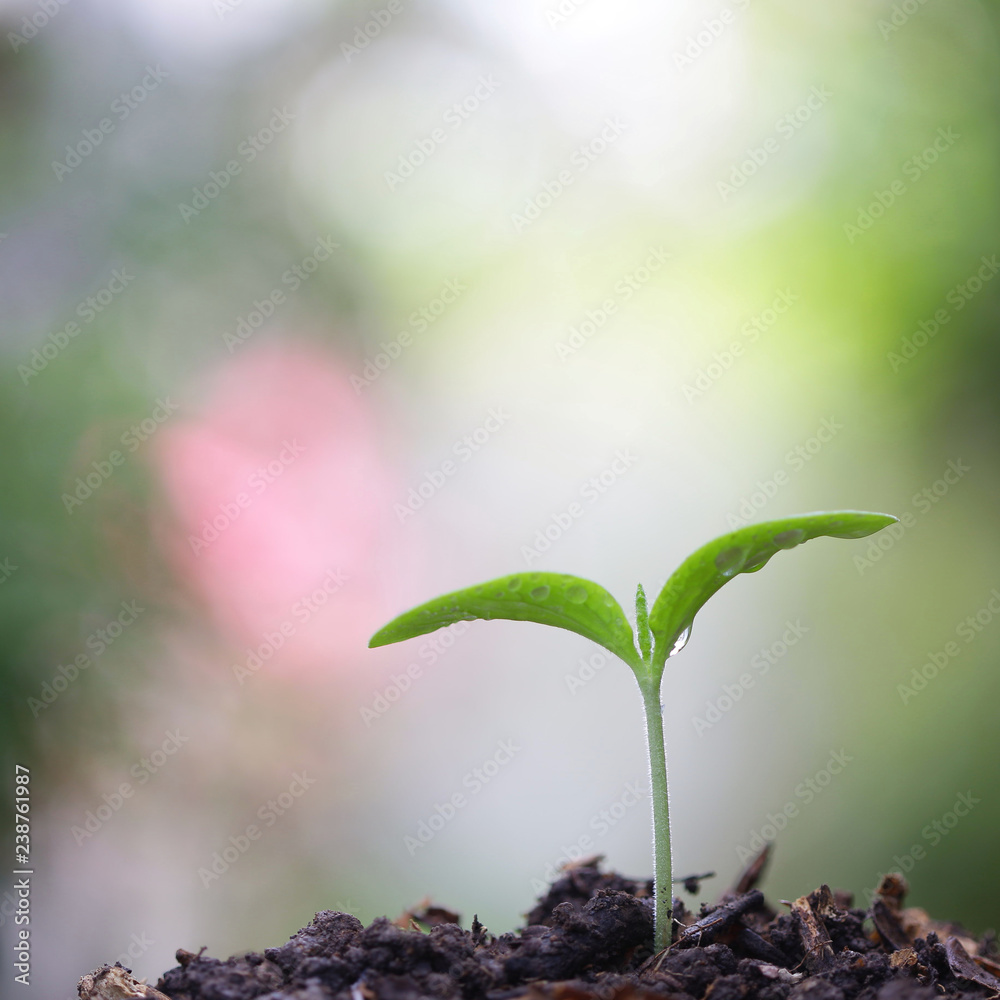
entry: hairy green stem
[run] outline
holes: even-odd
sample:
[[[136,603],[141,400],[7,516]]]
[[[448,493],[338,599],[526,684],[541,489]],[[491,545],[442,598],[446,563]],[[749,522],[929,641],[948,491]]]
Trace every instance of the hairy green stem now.
[[[659,678],[640,681],[644,703],[650,767],[654,838],[654,912],[655,916],[654,947],[658,952],[671,944],[672,879],[667,776],[661,705],[659,697]]]

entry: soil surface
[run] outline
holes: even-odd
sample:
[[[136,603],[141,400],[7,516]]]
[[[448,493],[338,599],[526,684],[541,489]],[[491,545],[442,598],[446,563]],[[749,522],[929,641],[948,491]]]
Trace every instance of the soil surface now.
[[[393,922],[381,917],[366,927],[351,914],[323,910],[283,946],[220,960],[179,950],[178,966],[164,974],[154,988],[141,985],[121,967],[104,967],[79,982],[82,1000],[126,997],[186,1000],[490,1000],[653,1000],[923,1000],[997,997],[1000,993],[1000,964],[994,935],[975,941],[958,926],[931,921],[922,910],[902,907],[907,885],[900,875],[885,876],[868,910],[853,907],[851,897],[823,886],[806,896],[771,907],[755,885],[767,859],[764,854],[719,901],[692,915],[676,898],[674,944],[664,953],[652,954],[652,884],[601,871],[598,857],[566,870],[529,914],[524,929],[494,937],[475,918],[470,929],[461,929],[456,913],[426,904]],[[698,876],[691,876],[686,887],[696,888]]]

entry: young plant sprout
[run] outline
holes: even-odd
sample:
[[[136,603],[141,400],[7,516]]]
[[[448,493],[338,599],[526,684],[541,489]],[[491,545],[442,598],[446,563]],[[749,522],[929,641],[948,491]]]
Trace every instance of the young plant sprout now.
[[[688,641],[694,617],[711,596],[736,575],[759,571],[776,553],[820,536],[853,539],[865,537],[898,520],[891,515],[847,510],[813,513],[751,525],[713,540],[688,557],[669,578],[649,611],[641,584],[636,590],[636,635],[615,598],[598,584],[572,575],[542,572],[514,574],[438,597],[395,618],[372,637],[368,647],[377,647],[422,635],[459,621],[501,619],[536,622],[568,629],[599,644],[623,660],[635,674],[643,698],[650,766],[654,838],[654,876],[655,950],[670,946],[672,891],[667,776],[660,695],[661,679],[667,659],[680,651]]]

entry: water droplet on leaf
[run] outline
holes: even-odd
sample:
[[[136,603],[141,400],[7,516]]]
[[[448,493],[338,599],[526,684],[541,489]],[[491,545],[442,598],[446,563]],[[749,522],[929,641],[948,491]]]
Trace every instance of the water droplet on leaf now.
[[[791,549],[805,540],[805,532],[801,529],[789,529],[773,536],[773,543],[782,549]]]
[[[567,588],[566,593],[568,600],[575,604],[582,604],[586,602],[588,595],[586,588],[581,585],[575,584]]]
[[[530,596],[534,599],[540,601],[545,599],[549,596],[550,588],[546,585],[542,585],[532,589],[530,592]]]
[[[755,553],[744,565],[743,572],[755,572],[761,569],[775,553],[774,551],[766,550]]]
[[[687,643],[691,634],[691,627],[687,626],[679,635],[675,641],[673,646],[669,652],[668,657],[679,653]]]
[[[519,589],[522,581],[520,577],[512,577],[508,582],[508,588],[513,591]]]
[[[741,569],[746,558],[746,550],[738,545],[719,551],[714,561],[717,568],[723,576],[730,577],[738,573]]]
[[[828,532],[835,537],[849,539],[860,538],[865,537],[873,533],[873,528],[869,525],[859,527],[840,529]]]

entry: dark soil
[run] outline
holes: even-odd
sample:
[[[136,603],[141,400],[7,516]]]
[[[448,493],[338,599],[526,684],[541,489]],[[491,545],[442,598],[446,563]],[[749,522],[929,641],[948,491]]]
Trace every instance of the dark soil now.
[[[591,1000],[662,998],[679,1000],[969,1000],[1000,995],[1000,974],[994,937],[974,941],[957,926],[933,923],[923,911],[901,907],[906,887],[901,876],[886,876],[869,910],[853,908],[849,897],[825,887],[774,910],[754,886],[764,862],[751,867],[734,890],[693,916],[675,899],[675,942],[666,953],[652,954],[651,884],[600,871],[598,858],[567,870],[527,916],[528,924],[518,932],[493,936],[474,918],[471,929],[462,930],[455,915],[437,906],[410,912],[395,922],[380,917],[366,927],[353,915],[324,910],[281,947],[220,960],[179,950],[177,967],[162,975],[156,990],[139,986],[133,994],[117,993],[112,981],[125,976],[125,970],[106,967],[81,981],[80,996],[87,1000],[108,996],[167,997],[173,1000],[398,1000]]]

